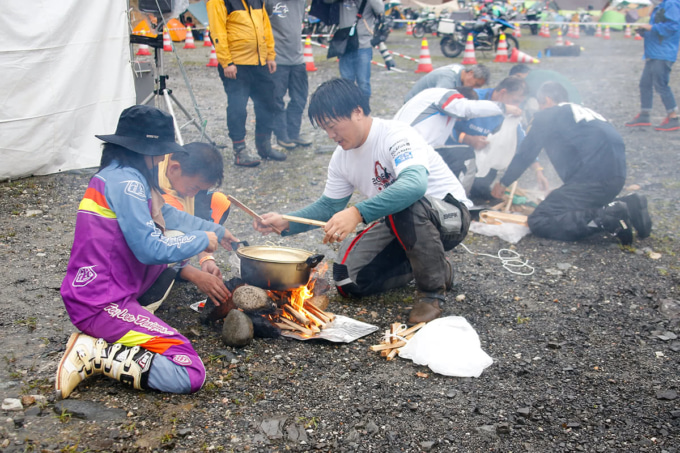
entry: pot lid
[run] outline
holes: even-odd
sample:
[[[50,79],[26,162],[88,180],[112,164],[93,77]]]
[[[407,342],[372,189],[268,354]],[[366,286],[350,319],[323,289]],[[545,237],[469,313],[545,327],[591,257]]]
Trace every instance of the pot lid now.
[[[312,253],[301,249],[292,248],[280,246],[249,246],[245,247],[242,247],[237,250],[237,255],[256,260],[277,263],[295,263],[295,264],[303,262],[312,255]]]

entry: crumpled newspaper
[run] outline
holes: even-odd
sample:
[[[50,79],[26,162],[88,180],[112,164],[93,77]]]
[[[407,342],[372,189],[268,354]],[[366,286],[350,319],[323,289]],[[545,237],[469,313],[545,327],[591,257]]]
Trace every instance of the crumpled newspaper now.
[[[291,331],[282,330],[281,334],[283,336],[300,340],[311,340],[322,339],[333,342],[344,343],[349,343],[378,330],[377,326],[366,323],[347,317],[340,315],[335,315],[334,320],[326,325],[320,332],[312,336],[307,336]]]

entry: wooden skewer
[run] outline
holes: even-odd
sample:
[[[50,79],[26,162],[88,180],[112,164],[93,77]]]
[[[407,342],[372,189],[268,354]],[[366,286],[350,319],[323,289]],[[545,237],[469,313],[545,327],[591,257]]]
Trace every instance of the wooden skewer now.
[[[509,212],[509,210],[512,205],[515,192],[517,188],[517,181],[516,181],[511,184],[509,198],[506,205],[504,209],[505,212]]]
[[[261,223],[263,219],[256,212],[249,208],[244,204],[229,194],[227,197],[229,201],[257,220]],[[270,225],[273,230],[279,234],[281,234],[281,230],[278,229]]]
[[[326,226],[326,222],[310,219],[303,218],[299,217],[286,215],[282,215],[282,218],[287,221],[297,223],[305,224],[315,226],[322,227],[322,228]]]

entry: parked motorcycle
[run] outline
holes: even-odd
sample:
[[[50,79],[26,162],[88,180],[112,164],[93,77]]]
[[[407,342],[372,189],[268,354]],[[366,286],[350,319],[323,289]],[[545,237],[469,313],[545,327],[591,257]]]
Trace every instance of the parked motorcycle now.
[[[431,34],[436,32],[438,28],[438,21],[434,13],[429,13],[427,17],[424,21],[418,22],[415,25],[412,32],[415,39],[419,39],[424,37],[426,33]]]
[[[496,51],[501,34],[505,33],[508,50],[509,55],[514,47],[519,49],[519,44],[516,38],[510,34],[505,32],[506,29],[512,30],[515,28],[504,16],[496,17],[487,15],[482,17],[476,22],[464,26],[460,23],[447,21],[441,21],[438,30],[439,35],[443,37],[440,43],[441,50],[444,55],[451,58],[457,57],[463,52],[468,34],[472,34],[475,50],[486,51]]]
[[[303,20],[302,29],[302,36],[315,35],[329,35],[333,33],[336,27],[331,25],[327,25],[322,22],[314,16],[305,13]],[[313,39],[317,42],[321,44],[327,44],[328,40],[325,36],[318,36]]]

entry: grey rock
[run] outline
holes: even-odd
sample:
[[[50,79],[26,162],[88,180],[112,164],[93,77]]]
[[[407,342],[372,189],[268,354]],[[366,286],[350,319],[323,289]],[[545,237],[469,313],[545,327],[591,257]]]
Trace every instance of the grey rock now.
[[[670,344],[670,349],[675,352],[676,352],[680,351],[680,341],[674,341],[674,342]]]
[[[670,411],[670,413],[671,417],[675,419],[680,418],[680,410],[676,410],[678,409]]]
[[[296,425],[290,424],[292,425],[287,426],[286,430],[288,439],[294,442],[307,442],[307,434],[302,426]]]
[[[527,418],[530,416],[531,412],[531,408],[529,407],[524,407],[519,409],[518,408],[517,413],[520,415]]]
[[[665,316],[670,319],[675,319],[680,317],[680,304],[678,301],[671,299],[661,299],[660,302],[659,309],[661,313]]]
[[[259,433],[253,436],[253,442],[256,443],[263,443],[267,442],[267,441],[266,437],[262,434]]]
[[[237,355],[225,349],[221,349],[214,351],[214,353],[213,354],[219,358],[224,358],[225,362],[227,363],[231,363],[234,359],[238,360]]]
[[[657,399],[662,400],[675,400],[678,396],[677,392],[674,390],[663,390],[658,392],[657,391],[656,397]]]
[[[507,422],[500,422],[496,427],[496,433],[499,435],[506,435],[510,434],[510,424]]]
[[[357,430],[353,429],[348,433],[348,434],[344,440],[348,443],[358,442],[360,439],[360,434]]]
[[[109,421],[124,420],[128,417],[125,409],[108,408],[101,404],[90,401],[73,400],[69,399],[56,402],[53,410],[57,414],[68,413],[77,418],[96,421]]]
[[[374,434],[378,432],[379,431],[379,427],[372,421],[369,421],[366,425],[366,431],[370,434]]]
[[[13,422],[15,426],[15,427],[19,428],[23,426],[25,420],[25,416],[24,413],[17,413],[13,418]]]
[[[23,406],[20,399],[10,398],[5,398],[2,404],[1,409],[5,411],[23,411]]]
[[[191,428],[181,428],[177,431],[177,435],[180,437],[185,437],[191,434],[192,434],[192,432]]]
[[[10,388],[19,386],[21,383],[18,381],[2,381],[4,382],[0,382],[0,390],[5,390],[10,389]]]
[[[548,275],[555,276],[562,276],[563,274],[563,272],[559,270],[550,268],[545,269],[545,271]]]
[[[426,441],[420,443],[420,446],[423,451],[431,451],[434,446],[436,442],[432,441]]]
[[[477,433],[483,437],[488,438],[496,438],[497,436],[496,431],[496,427],[493,425],[483,425],[477,428],[476,429]]]
[[[260,288],[254,286],[244,285],[235,289],[233,293],[233,301],[235,306],[245,312],[271,311],[273,307],[273,302],[269,298],[266,291]]]
[[[454,389],[449,389],[446,394],[446,397],[451,399],[456,397],[458,392]]]
[[[41,415],[42,411],[42,409],[38,406],[35,405],[30,407],[23,413],[28,417],[29,416],[33,417]]]
[[[668,341],[677,339],[677,335],[672,332],[668,331],[666,331],[656,336],[658,338],[664,341]]]
[[[573,422],[568,422],[566,426],[568,427],[566,428],[577,429],[581,427],[581,426],[579,422],[571,421]]]
[[[273,439],[281,439],[283,436],[282,432],[282,428],[287,418],[288,417],[277,417],[261,421],[260,427],[262,431],[268,438]]]
[[[556,266],[559,270],[564,271],[569,269],[573,266],[569,263],[557,263]]]
[[[246,314],[238,310],[231,310],[225,319],[222,331],[222,340],[224,344],[228,346],[241,347],[245,346],[251,343],[254,335],[254,330],[252,322]]]

